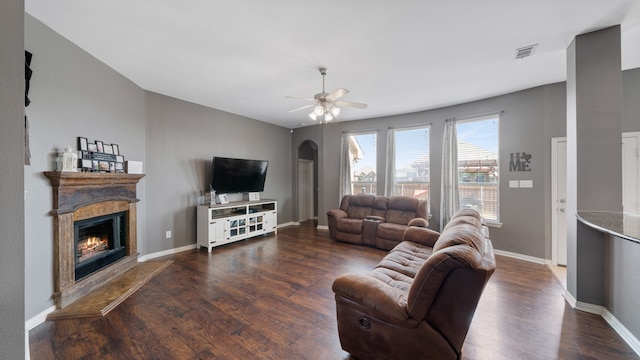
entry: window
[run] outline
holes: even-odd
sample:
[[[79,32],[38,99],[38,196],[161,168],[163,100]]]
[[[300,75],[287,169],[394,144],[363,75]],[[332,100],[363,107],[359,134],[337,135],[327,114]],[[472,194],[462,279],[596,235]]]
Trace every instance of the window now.
[[[498,165],[499,141],[499,115],[495,114],[456,122],[458,162],[458,191],[460,208],[471,208],[476,210],[489,222],[499,222],[499,169]]]
[[[368,194],[377,194],[376,183],[377,179],[376,162],[376,133],[349,134],[349,160],[351,169],[350,174],[351,189],[351,194],[365,193]]]
[[[409,196],[425,200],[429,200],[429,179],[430,175],[429,146],[429,126],[416,127],[401,129],[392,129],[388,130],[393,133],[393,153],[388,157],[393,161],[392,166],[393,171],[388,178],[391,182],[387,195],[391,196],[396,195]]]

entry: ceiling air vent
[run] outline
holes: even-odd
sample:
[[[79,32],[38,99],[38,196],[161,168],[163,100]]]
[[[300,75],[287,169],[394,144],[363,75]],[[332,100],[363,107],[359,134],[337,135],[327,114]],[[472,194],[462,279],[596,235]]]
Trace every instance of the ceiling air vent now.
[[[515,58],[516,60],[521,59],[532,56],[535,51],[536,47],[537,49],[538,44],[533,44],[535,45],[532,45],[516,49],[516,53]]]

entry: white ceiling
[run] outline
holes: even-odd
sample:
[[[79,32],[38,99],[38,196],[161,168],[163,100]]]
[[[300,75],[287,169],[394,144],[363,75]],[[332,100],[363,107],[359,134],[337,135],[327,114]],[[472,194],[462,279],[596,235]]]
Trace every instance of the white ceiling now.
[[[622,24],[622,69],[640,68],[640,0],[446,0],[436,1],[402,0],[326,0],[320,1],[288,0],[240,0],[224,1],[202,0],[25,0],[27,12],[146,90],[290,128],[313,124],[305,111],[287,113],[307,103],[284,96],[311,97],[322,90],[322,78],[316,68],[327,67],[326,87],[327,93],[343,86],[352,92],[340,100],[368,103],[366,110],[344,108],[337,122],[412,112],[461,103],[566,80],[566,49],[576,35],[614,25]],[[515,61],[515,49],[539,43],[533,57]]]

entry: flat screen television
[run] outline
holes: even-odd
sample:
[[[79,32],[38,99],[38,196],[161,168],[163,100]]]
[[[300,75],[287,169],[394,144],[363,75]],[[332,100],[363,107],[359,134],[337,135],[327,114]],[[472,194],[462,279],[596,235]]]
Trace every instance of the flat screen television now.
[[[264,187],[268,165],[268,161],[264,160],[258,160],[240,159],[220,157],[213,157],[212,168],[211,189],[219,194],[230,193],[260,192],[264,191]]]

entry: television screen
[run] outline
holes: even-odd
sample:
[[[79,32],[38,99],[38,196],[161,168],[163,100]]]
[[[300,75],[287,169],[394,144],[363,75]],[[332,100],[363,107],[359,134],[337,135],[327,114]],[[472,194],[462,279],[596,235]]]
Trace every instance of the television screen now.
[[[262,192],[264,188],[268,164],[267,160],[255,160],[214,157],[212,165],[212,173],[211,188],[217,193],[233,193],[256,192]]]

